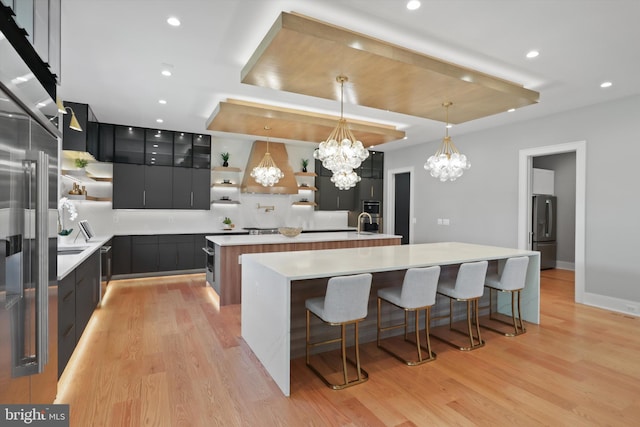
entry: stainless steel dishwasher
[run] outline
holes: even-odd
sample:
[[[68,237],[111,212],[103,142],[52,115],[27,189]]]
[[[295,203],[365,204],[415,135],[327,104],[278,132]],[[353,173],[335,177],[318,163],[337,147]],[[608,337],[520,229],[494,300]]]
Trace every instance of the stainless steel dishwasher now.
[[[211,286],[219,293],[219,289],[216,288],[215,277],[215,246],[213,242],[206,240],[206,246],[201,249],[206,253],[206,282]]]

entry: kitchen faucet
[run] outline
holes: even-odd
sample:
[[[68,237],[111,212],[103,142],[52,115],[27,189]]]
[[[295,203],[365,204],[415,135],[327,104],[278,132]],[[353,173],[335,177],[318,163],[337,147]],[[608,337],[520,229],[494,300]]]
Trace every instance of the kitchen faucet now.
[[[361,219],[363,216],[367,216],[369,219],[369,223],[371,224],[373,223],[372,218],[370,214],[366,212],[361,212],[363,213],[360,213],[357,219],[357,233],[360,234],[361,232],[360,225],[361,227]]]
[[[258,203],[257,205],[257,209],[264,209],[266,213],[267,212],[273,211],[275,210],[275,206],[273,205],[262,205]]]

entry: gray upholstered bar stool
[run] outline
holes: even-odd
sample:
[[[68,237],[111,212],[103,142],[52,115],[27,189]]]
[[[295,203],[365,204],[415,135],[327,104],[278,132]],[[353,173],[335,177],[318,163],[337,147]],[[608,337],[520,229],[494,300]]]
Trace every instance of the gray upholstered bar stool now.
[[[326,385],[333,389],[338,390],[364,382],[368,379],[368,374],[365,370],[361,369],[359,349],[358,322],[366,318],[372,279],[372,275],[368,273],[348,276],[333,277],[329,279],[325,296],[305,300],[306,314],[306,364],[313,372],[321,378]],[[339,341],[341,345],[342,368],[344,380],[342,384],[333,384],[310,363],[310,348]],[[310,316],[311,312],[326,324],[341,326],[341,334],[340,338],[310,343]],[[355,356],[355,362],[346,358],[346,326],[350,324],[354,324]],[[357,377],[352,380],[348,380],[347,365],[347,360],[356,367]]]
[[[411,268],[406,271],[402,285],[378,290],[377,307],[377,346],[408,365],[413,366],[435,360],[436,356],[431,350],[429,329],[430,325],[430,310],[436,299],[436,294],[440,270],[439,266],[422,268]],[[415,348],[417,352],[417,360],[407,360],[389,348],[382,345],[381,332],[404,327],[404,340],[410,342],[408,335],[408,312],[413,312],[415,319]],[[404,310],[404,323],[381,327],[381,314],[382,300],[390,304]],[[419,317],[421,310],[425,310],[425,326],[426,348],[421,345],[420,338]],[[423,358],[422,349],[427,350],[427,356]]]
[[[480,325],[485,328],[502,334],[506,336],[515,336],[526,332],[522,318],[521,307],[521,292],[524,288],[529,260],[527,256],[508,258],[507,259],[500,275],[496,274],[488,275],[485,282],[485,286],[490,289],[490,301],[489,305],[490,309],[489,319],[495,321],[509,325],[514,328],[514,332],[505,332],[484,324]],[[511,312],[512,322],[510,323],[493,316],[493,291],[511,293]],[[517,299],[517,318],[516,315],[516,297]]]
[[[488,265],[488,261],[481,261],[470,263],[464,263],[460,265],[455,281],[445,280],[440,280],[437,293],[450,298],[449,316],[441,316],[437,318],[449,318],[449,329],[456,332],[464,335],[468,334],[469,342],[469,347],[461,346],[450,341],[432,334],[433,337],[445,342],[461,350],[474,350],[481,347],[485,344],[482,339],[478,319],[478,301],[483,295],[486,273]],[[454,301],[462,301],[466,302],[466,310],[467,330],[466,332],[453,328],[453,313]],[[472,312],[475,319],[473,323],[475,324],[477,337],[474,337],[472,329]]]

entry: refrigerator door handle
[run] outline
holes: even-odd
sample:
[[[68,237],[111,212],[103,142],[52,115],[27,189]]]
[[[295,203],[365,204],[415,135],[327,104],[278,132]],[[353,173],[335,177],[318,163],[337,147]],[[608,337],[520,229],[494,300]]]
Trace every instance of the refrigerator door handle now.
[[[48,210],[49,194],[48,178],[49,170],[49,157],[44,151],[28,152],[26,162],[35,163],[36,177],[36,195],[35,206],[36,226],[35,235],[36,251],[35,262],[37,262],[36,279],[36,335],[35,364],[37,368],[37,373],[42,373],[48,361],[48,344],[49,336],[48,331],[49,327],[48,320],[49,316],[48,289],[49,247],[48,224],[49,208]]]

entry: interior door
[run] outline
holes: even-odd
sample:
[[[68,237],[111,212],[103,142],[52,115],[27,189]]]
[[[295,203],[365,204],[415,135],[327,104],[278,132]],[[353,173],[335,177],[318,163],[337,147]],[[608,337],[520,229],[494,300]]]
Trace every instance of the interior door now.
[[[395,190],[394,225],[394,234],[398,235],[402,235],[401,244],[409,244],[410,210],[410,179],[411,177],[409,172],[395,174]]]

